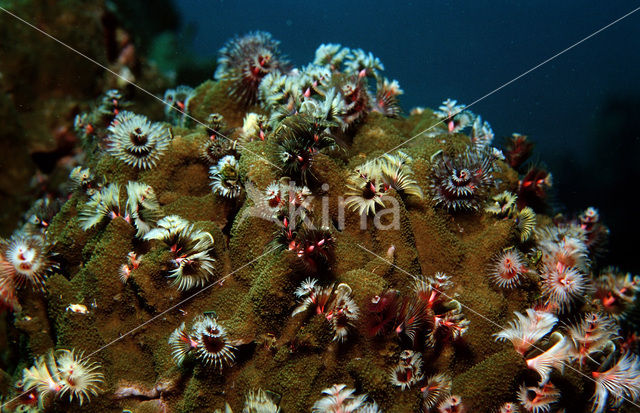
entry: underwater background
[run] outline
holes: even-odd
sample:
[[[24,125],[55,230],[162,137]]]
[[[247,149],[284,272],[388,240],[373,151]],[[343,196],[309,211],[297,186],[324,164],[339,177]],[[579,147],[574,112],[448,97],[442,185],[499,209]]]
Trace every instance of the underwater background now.
[[[434,412],[640,412],[640,329],[637,198],[640,152],[640,3],[465,1],[409,2],[358,1],[340,2],[160,0],[154,1],[0,0],[0,189],[0,412]]]

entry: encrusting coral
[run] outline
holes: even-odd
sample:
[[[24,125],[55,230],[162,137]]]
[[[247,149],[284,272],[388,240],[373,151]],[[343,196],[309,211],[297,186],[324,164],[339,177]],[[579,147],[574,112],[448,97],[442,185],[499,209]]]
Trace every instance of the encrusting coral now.
[[[572,216],[550,215],[547,192],[553,181],[548,170],[526,163],[533,147],[526,136],[514,134],[502,151],[494,146],[490,123],[449,98],[435,111],[419,108],[402,118],[398,98],[403,94],[398,82],[382,77],[384,66],[373,54],[332,44],[320,45],[311,64],[293,70],[279,52],[279,43],[266,33],[256,32],[232,40],[222,49],[215,78],[197,87],[177,87],[164,93],[165,119],[152,121],[128,110],[133,106],[124,91],[108,90],[91,111],[77,116],[74,129],[83,146],[83,161],[68,165],[69,181],[60,187],[61,201],[45,198],[31,209],[11,239],[0,241],[0,306],[10,314],[26,348],[12,373],[14,387],[5,393],[3,410],[30,411],[81,411],[270,412],[498,412],[605,411],[639,402],[640,366],[634,320],[640,277],[600,265],[608,231],[594,207]]]

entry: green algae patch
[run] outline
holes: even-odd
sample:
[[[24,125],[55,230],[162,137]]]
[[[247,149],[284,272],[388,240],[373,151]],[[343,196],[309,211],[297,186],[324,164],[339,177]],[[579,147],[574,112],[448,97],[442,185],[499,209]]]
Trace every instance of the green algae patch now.
[[[262,268],[251,281],[251,287],[248,293],[254,308],[255,315],[261,320],[262,324],[258,329],[257,333],[278,332],[282,327],[281,320],[289,315],[293,304],[293,295],[292,293],[297,286],[293,281],[290,276],[291,271],[276,260],[271,260],[264,263]]]
[[[395,191],[391,190],[388,194],[394,202],[387,202],[387,207],[391,207],[392,213],[385,213],[379,212],[374,219],[374,224],[371,228],[376,249],[384,253],[375,253],[382,258],[377,258],[399,270],[389,272],[388,279],[394,285],[402,285],[407,277],[407,273],[417,275],[421,272],[418,254],[415,247],[415,241],[409,216],[403,200]]]
[[[389,372],[386,364],[382,364],[380,359],[376,360],[361,358],[356,358],[349,361],[346,367],[349,373],[355,382],[355,388],[365,390],[371,400],[374,400],[384,412],[411,412],[419,411],[420,399],[417,392],[402,391],[398,388],[394,388],[389,382]]]
[[[51,322],[47,315],[47,304],[45,300],[39,292],[31,291],[22,299],[23,311],[16,316],[14,324],[17,328],[28,335],[28,346],[31,353],[37,355],[46,353],[55,343],[52,334]]]
[[[216,305],[212,308],[221,308],[228,305],[231,306],[225,313],[219,316],[224,321],[224,325],[228,328],[231,339],[240,343],[245,344],[251,343],[257,340],[257,337],[262,337],[255,333],[260,320],[253,311],[253,306],[244,289],[237,288],[232,293],[228,294],[226,289],[221,292],[222,298],[215,300]],[[265,335],[271,335],[269,332]]]
[[[56,329],[59,329],[64,323],[60,322],[68,318],[67,312],[70,304],[83,304],[84,299],[82,290],[73,285],[72,283],[59,273],[55,273],[47,279],[46,287],[49,295],[48,300],[48,309],[50,316],[56,323]]]
[[[290,323],[294,326],[299,327],[296,332],[291,347],[300,351],[305,352],[309,351],[319,353],[323,351],[332,343],[334,334],[331,329],[329,322],[323,314],[315,314],[310,317],[306,315],[296,315],[295,319],[299,320],[303,323],[299,325],[294,322]]]
[[[507,220],[493,222],[476,219],[470,220],[471,216],[464,216],[464,219],[455,219],[464,230],[458,234],[464,254],[464,259],[461,266],[464,270],[454,272],[452,277],[461,303],[474,311],[464,311],[466,316],[472,322],[464,338],[464,342],[472,348],[474,354],[487,356],[497,351],[492,335],[497,332],[497,324],[508,310],[505,304],[504,294],[509,294],[509,290],[499,289],[490,282],[488,274],[490,265],[495,254],[508,245],[513,245],[512,223]],[[512,308],[523,308],[528,304],[522,299],[522,295],[512,294],[510,299],[521,299],[510,303]]]
[[[416,210],[410,210],[408,213],[415,239],[416,248],[423,274],[434,274],[439,271],[450,274],[456,271],[464,257],[464,249],[459,240],[451,230],[449,223],[446,222],[444,216],[430,208],[426,207],[422,211]]]
[[[367,118],[365,122],[359,129],[353,139],[350,150],[352,154],[368,154],[377,150],[385,152],[403,144],[406,139],[386,117],[378,113],[371,113]]]
[[[172,140],[170,149],[164,154],[155,168],[140,173],[140,181],[153,187],[159,202],[163,205],[175,201],[182,196],[203,196],[210,192],[208,171],[208,167],[200,155],[200,149],[197,143],[192,140],[177,136]]]
[[[372,272],[360,269],[349,271],[340,276],[340,281],[349,285],[352,290],[352,295],[358,306],[362,309],[366,309],[372,298],[377,295],[381,294],[384,289],[388,287],[388,283],[383,277]]]
[[[145,255],[140,265],[137,269],[132,270],[130,281],[144,305],[157,310],[169,307],[180,297],[176,287],[172,285],[172,280],[167,277],[169,270],[168,263],[171,258],[171,254],[165,249],[159,248],[151,251]]]
[[[83,256],[82,252],[87,242],[90,239],[89,234],[81,229],[77,216],[79,207],[81,208],[83,203],[78,195],[75,195],[61,207],[61,211],[55,216],[50,225],[48,230],[50,235],[53,240],[53,252],[63,255],[67,265],[73,268],[75,273],[75,267],[80,266],[83,261]]]
[[[216,113],[223,115],[227,123],[231,127],[240,127],[244,116],[245,108],[234,100],[229,93],[229,84],[225,82],[219,82],[208,80],[196,88],[194,96],[190,100],[189,105],[189,109],[193,117],[203,122],[207,119],[209,114]]]
[[[299,412],[310,411],[311,405],[310,401],[316,399],[320,393],[317,389],[316,383],[319,376],[323,374],[327,370],[321,355],[313,354],[306,357],[293,359],[289,360],[278,368],[273,374],[267,375],[265,382],[265,387],[277,393],[282,395],[281,406],[283,411]]]
[[[499,184],[499,189],[496,193],[502,192],[504,190],[508,190],[512,192],[516,192],[518,188],[519,176],[517,171],[509,167],[507,163],[503,161],[498,160],[495,162],[497,166],[494,172],[494,176],[496,180]]]
[[[273,238],[273,234],[277,228],[275,224],[269,221],[252,216],[247,206],[240,210],[231,230],[231,239],[229,243],[229,252],[231,260],[231,265],[235,272],[234,277],[239,280],[247,282],[252,278],[250,274],[252,269],[257,268],[258,263],[264,260],[271,260],[273,255],[280,255],[273,246],[269,245]],[[261,254],[265,254],[264,258],[261,258]]]
[[[84,287],[90,297],[97,299],[102,313],[108,313],[115,310],[113,301],[113,297],[122,292],[123,286],[120,280],[120,266],[126,262],[127,255],[132,249],[131,240],[135,230],[131,225],[121,218],[116,218],[109,222],[101,236],[99,242],[96,246],[91,257],[81,271],[83,275]]]
[[[370,260],[371,255],[356,244],[363,243],[356,235],[346,232],[338,232],[334,237],[334,248],[336,256],[341,258],[335,261],[334,268],[335,273],[341,273],[360,268]],[[364,245],[368,248],[371,247],[370,242]]]
[[[417,160],[419,159],[432,165],[440,157],[445,154],[451,157],[464,152],[468,150],[470,146],[470,140],[468,136],[460,133],[456,133],[450,134],[443,131],[437,134],[435,130],[430,135],[426,134],[416,135],[414,139],[407,143],[407,147],[402,149],[409,155],[412,156]],[[426,170],[429,176],[431,168],[430,165]]]
[[[503,403],[512,401],[520,383],[515,383],[514,378],[519,376],[522,371],[527,369],[526,363],[520,354],[511,349],[507,349],[491,356],[471,368],[467,371],[454,377],[452,385],[452,394],[460,395],[465,406],[469,411],[497,411]]]
[[[204,411],[199,406],[224,405],[224,399],[223,394],[218,388],[219,386],[212,387],[207,385],[207,383],[203,383],[201,379],[197,377],[191,377],[187,382],[182,393],[182,396],[180,400],[176,405],[176,410],[181,413],[200,412]]]
[[[268,185],[280,177],[281,173],[278,149],[274,139],[266,141],[258,141],[244,142],[238,145],[242,155],[238,161],[239,165],[238,169],[240,175],[245,182],[250,181],[257,189],[261,190],[265,189]]]
[[[312,182],[315,186],[310,183],[316,193],[321,195],[314,198],[315,201],[313,210],[325,216],[325,208],[329,214],[326,214],[329,219],[337,220],[340,214],[339,210],[341,201],[344,197],[346,190],[346,182],[349,174],[343,164],[331,158],[325,154],[321,153],[315,155],[312,173],[314,177]],[[318,189],[317,183],[323,183]]]
[[[163,209],[167,215],[177,215],[192,222],[195,221],[210,221],[216,223],[218,228],[222,229],[228,225],[228,220],[234,209],[233,201],[227,200],[210,193],[204,196],[180,196],[165,205]]]
[[[138,171],[134,168],[126,164],[121,160],[111,155],[107,155],[100,158],[95,167],[94,173],[96,177],[108,177],[107,182],[110,183],[117,183],[124,186],[128,181],[135,181],[138,177]]]
[[[423,108],[415,113],[410,114],[410,116],[400,123],[400,129],[406,134],[412,137],[425,131],[430,132],[438,128],[444,128],[445,126],[443,122],[434,114],[433,110],[426,108]]]
[[[98,348],[105,343],[101,339],[101,332],[97,325],[98,320],[95,314],[95,310],[91,301],[85,299],[83,290],[73,283],[67,280],[61,274],[55,274],[47,280],[47,287],[50,293],[48,305],[49,316],[52,320],[57,341],[56,345],[65,348],[77,348],[86,351]],[[72,305],[83,305],[87,313],[72,310]]]

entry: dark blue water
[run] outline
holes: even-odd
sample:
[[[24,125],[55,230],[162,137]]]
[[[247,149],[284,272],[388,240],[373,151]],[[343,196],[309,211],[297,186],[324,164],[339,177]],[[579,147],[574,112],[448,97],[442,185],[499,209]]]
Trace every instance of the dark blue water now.
[[[253,30],[265,30],[281,41],[281,48],[297,66],[310,62],[318,44],[331,42],[372,52],[383,61],[387,77],[397,79],[405,92],[401,102],[406,111],[415,106],[436,106],[449,96],[468,105],[639,6],[640,2],[627,1],[605,2],[552,1],[518,2],[504,0],[415,2],[356,1],[344,2],[179,0],[174,2],[180,12],[183,26],[194,25],[197,33],[186,45],[198,56],[213,56],[228,38]],[[498,138],[518,132],[530,135],[537,144],[537,153],[550,167],[556,179],[557,207],[569,213],[594,203],[612,230],[611,257],[625,268],[640,269],[632,255],[635,249],[629,242],[640,231],[634,203],[629,199],[634,194],[633,179],[640,179],[635,163],[640,160],[640,128],[634,119],[640,118],[640,13],[639,11],[474,105],[471,109],[490,122]]]

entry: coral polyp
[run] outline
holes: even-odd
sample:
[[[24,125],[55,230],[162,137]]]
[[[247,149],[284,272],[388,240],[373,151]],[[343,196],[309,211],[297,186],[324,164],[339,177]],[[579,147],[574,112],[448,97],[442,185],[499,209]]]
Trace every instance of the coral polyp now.
[[[189,222],[177,216],[172,215],[163,218],[157,222],[157,228],[153,229],[144,235],[143,240],[156,240],[163,241],[168,247],[172,255],[170,263],[171,269],[168,274],[170,278],[174,278],[174,285],[182,291],[205,285],[213,274],[215,258],[211,255],[214,240],[210,233],[199,230]]]
[[[543,271],[542,275],[543,279],[542,283],[543,293],[548,301],[563,310],[569,309],[575,302],[581,298],[588,288],[586,277],[580,271],[573,267],[567,267],[559,263],[554,266],[546,266]]]
[[[606,313],[616,318],[623,318],[635,302],[636,294],[640,289],[640,276],[635,276],[629,273],[624,273],[613,267],[606,267],[595,280],[595,291],[594,295],[598,303]]]
[[[208,316],[203,316],[195,321],[191,334],[196,343],[196,357],[205,363],[217,367],[221,370],[224,366],[233,364],[235,347],[229,342],[225,328],[219,324],[215,318]]]
[[[524,257],[518,250],[510,249],[502,253],[495,257],[491,269],[490,277],[496,285],[502,288],[514,288],[521,282],[521,278],[528,270],[526,266]]]
[[[60,398],[68,393],[70,400],[78,399],[80,405],[89,400],[91,396],[97,395],[104,380],[103,375],[100,371],[100,365],[95,362],[90,362],[83,357],[83,353],[77,353],[73,350],[60,350],[55,355],[58,372],[62,386],[60,393]]]
[[[321,151],[325,150],[329,150],[335,147],[335,140],[327,130],[334,124],[319,120],[307,115],[295,115],[286,118],[274,132],[274,134],[279,146],[283,172],[288,176],[295,179],[299,179],[300,182],[307,183],[308,175],[312,174],[312,167],[315,155]]]
[[[164,95],[164,101],[166,102],[165,109],[165,114],[172,123],[183,126],[188,118],[186,115],[188,111],[188,107],[189,101],[194,94],[194,89],[188,86],[181,85],[174,89],[168,89]]]
[[[558,320],[556,316],[545,311],[538,311],[534,309],[527,309],[525,315],[515,311],[516,320],[509,322],[509,327],[495,334],[496,340],[508,340],[512,342],[516,351],[523,355],[542,338],[551,332]]]
[[[334,384],[333,386],[322,391],[325,396],[319,400],[315,402],[312,408],[312,413],[336,413],[340,412],[347,413],[374,413],[379,411],[376,403],[367,402],[367,395],[360,395],[356,394],[354,389],[349,388],[343,384]]]
[[[434,408],[446,400],[451,394],[451,378],[444,374],[437,374],[427,378],[425,384],[421,389],[422,406],[424,410],[429,410]]]
[[[182,365],[186,357],[191,354],[205,365],[212,366],[221,372],[224,367],[234,365],[236,346],[231,343],[228,336],[227,330],[218,322],[216,318],[210,315],[201,315],[196,317],[190,330],[187,333],[184,322],[169,336],[169,344],[172,350],[173,357],[177,364]]]
[[[269,74],[287,71],[288,62],[279,52],[279,41],[273,39],[270,33],[258,31],[249,33],[241,37],[237,37],[229,41],[219,52],[218,65],[215,74],[216,79],[228,82],[229,92],[234,99],[247,106],[253,104],[257,101],[258,88],[262,79]]]
[[[377,207],[384,207],[383,197],[385,192],[379,170],[377,164],[367,163],[356,169],[354,173],[349,177],[348,184],[348,190],[346,204],[348,207],[362,215],[367,215],[375,211]]]
[[[109,143],[107,149],[108,153],[120,160],[126,164],[138,169],[149,169],[155,166],[168,147],[170,142],[170,137],[168,129],[163,125],[159,123],[152,123],[144,116],[135,114],[127,111],[123,111],[118,114],[108,128],[109,137],[108,135]]]
[[[431,194],[436,205],[454,211],[475,210],[479,209],[483,200],[494,181],[492,173],[494,169],[493,162],[493,155],[471,151],[467,151],[454,157],[443,155],[437,159],[432,171],[431,182]]]
[[[52,351],[38,358],[33,366],[23,370],[21,388],[27,392],[33,391],[37,396],[39,406],[43,408],[51,403],[53,398],[61,398],[67,395],[72,403],[76,398],[80,405],[100,393],[104,377],[100,370],[100,365],[85,358],[82,353],[77,353],[73,350],[66,350]]]
[[[592,372],[595,382],[595,389],[593,397],[593,413],[603,413],[609,404],[613,408],[619,407],[625,399],[636,402],[640,397],[640,360],[637,355],[627,353],[620,357],[616,364],[609,369],[601,372],[597,371]]]
[[[234,156],[228,155],[218,161],[217,165],[210,167],[209,174],[211,181],[211,185],[213,192],[227,198],[236,198],[240,195],[242,188],[238,171],[238,163]]]
[[[519,389],[518,394],[518,398],[524,410],[529,413],[545,413],[551,410],[552,405],[560,399],[560,391],[551,384],[546,384],[541,387],[533,386],[528,386],[522,385]]]
[[[408,389],[413,385],[421,381],[423,377],[422,370],[422,359],[421,355],[410,350],[404,350],[400,355],[398,364],[391,370],[390,379],[392,384],[399,387],[403,390]]]
[[[43,289],[46,273],[55,265],[50,259],[47,252],[44,239],[38,235],[26,236],[18,236],[14,237],[10,240],[0,240],[0,260],[2,263],[0,266],[0,278],[7,280],[6,293],[7,301],[12,302],[12,294],[10,289],[14,286],[19,288],[25,284],[29,284],[35,289]]]
[[[385,154],[379,158],[359,166],[349,178],[347,185],[348,190],[346,202],[346,206],[362,215],[368,215],[385,206],[384,199],[390,187],[402,195],[423,198],[423,193],[413,176],[413,172],[410,167],[412,158],[402,152],[394,154]]]

